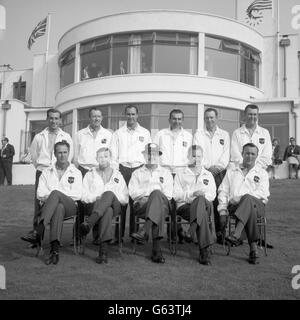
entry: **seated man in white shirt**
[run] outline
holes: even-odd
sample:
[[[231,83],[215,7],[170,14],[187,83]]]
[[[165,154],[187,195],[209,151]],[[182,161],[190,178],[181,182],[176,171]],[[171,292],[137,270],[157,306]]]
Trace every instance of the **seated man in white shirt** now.
[[[218,111],[212,107],[205,110],[204,117],[205,127],[201,130],[197,130],[195,134],[193,144],[202,146],[203,152],[203,166],[213,174],[217,188],[219,187],[226,173],[226,169],[229,163],[230,153],[230,138],[228,132],[218,127]],[[225,229],[219,225],[219,215],[217,209],[218,203],[217,196],[213,202],[215,222],[215,227],[217,235],[217,243],[222,244],[225,236]]]
[[[133,206],[135,215],[145,219],[145,230],[132,233],[131,237],[139,241],[147,241],[149,237],[150,231],[152,228],[152,238],[153,244],[151,260],[156,263],[164,263],[165,261],[160,248],[160,241],[163,237],[165,218],[170,212],[170,200],[172,199],[173,189],[173,179],[169,170],[158,165],[160,152],[157,144],[151,143],[146,145],[143,153],[147,164],[133,172],[132,176],[129,183],[129,194],[134,202]]]
[[[97,152],[97,157],[98,167],[93,169],[86,174],[83,180],[83,185],[82,202],[92,205],[92,212],[87,221],[82,223],[80,226],[80,234],[85,237],[97,222],[99,225],[99,254],[95,261],[98,263],[107,263],[107,245],[114,237],[112,229],[112,218],[121,214],[121,205],[126,205],[128,202],[128,190],[124,179],[122,175],[118,170],[111,167],[111,150],[107,148],[100,148]]]
[[[200,145],[193,145],[189,150],[190,165],[185,170],[177,174],[175,178],[173,197],[176,202],[177,209],[176,214],[179,215],[190,222],[191,230],[197,234],[199,249],[200,253],[199,260],[200,264],[209,265],[211,264],[209,253],[209,246],[214,243],[212,232],[209,225],[210,216],[213,214],[212,209],[212,202],[216,195],[216,185],[212,174],[202,166],[203,156],[203,151]]]
[[[56,143],[54,147],[54,154],[57,160],[55,164],[48,168],[44,169],[39,180],[37,191],[37,198],[44,203],[41,210],[40,221],[31,237],[27,237],[22,239],[36,245],[40,245],[46,227],[50,224],[50,242],[51,246],[50,255],[45,264],[57,264],[59,260],[59,249],[64,219],[68,217],[76,215],[77,210],[75,201],[80,200],[82,193],[82,177],[81,173],[74,165],[69,163],[68,159],[70,150],[70,146],[68,142],[64,140]]]
[[[259,239],[259,235],[257,223],[257,217],[265,216],[265,204],[267,203],[269,195],[269,180],[268,173],[259,165],[255,164],[258,156],[258,147],[252,143],[248,143],[243,146],[242,156],[244,163],[236,165],[228,170],[222,183],[218,190],[218,194],[220,219],[229,214],[233,214],[237,220],[237,224],[234,232],[225,239],[232,245],[238,245],[243,230],[245,230],[250,248],[249,261],[250,264],[258,264],[257,243]]]

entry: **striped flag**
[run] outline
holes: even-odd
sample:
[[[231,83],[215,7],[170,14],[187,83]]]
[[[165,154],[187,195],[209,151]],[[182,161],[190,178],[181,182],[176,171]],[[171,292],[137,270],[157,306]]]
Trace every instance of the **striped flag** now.
[[[47,16],[46,18],[39,22],[38,24],[32,32],[28,40],[28,42],[27,46],[30,51],[33,44],[34,43],[36,38],[43,36],[46,32],[47,22]]]
[[[255,17],[254,11],[260,11],[265,10],[272,9],[272,0],[255,0],[250,4],[246,10],[247,14],[247,15],[249,18],[250,19],[255,19],[256,15]]]

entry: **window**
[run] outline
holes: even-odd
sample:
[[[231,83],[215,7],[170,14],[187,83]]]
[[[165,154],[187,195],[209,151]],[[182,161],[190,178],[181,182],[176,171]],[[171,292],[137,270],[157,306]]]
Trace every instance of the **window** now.
[[[127,34],[115,34],[98,38],[81,43],[80,49],[81,61],[81,80],[89,79],[111,75],[117,75],[141,73],[166,73],[189,74],[197,74],[198,56],[198,38],[197,34],[174,32],[162,32],[150,31],[150,32]]]
[[[16,99],[20,100],[25,102],[26,100],[26,82],[21,80],[23,79],[20,77],[19,81],[13,83],[13,98]]]
[[[74,82],[74,75],[75,69],[74,71],[75,65],[75,48],[73,48],[62,55],[59,61],[60,69],[60,88],[65,87],[65,86]]]
[[[72,136],[72,130],[73,116],[73,112],[72,111],[62,114],[62,123],[61,127],[64,131],[68,133]]]
[[[211,36],[205,36],[205,66],[209,76],[223,78],[242,82],[254,86],[259,87],[259,66],[261,61],[259,52],[239,42],[229,39],[219,38]]]
[[[84,80],[99,77],[106,76],[111,74],[110,58],[111,37],[102,37],[97,39],[81,44],[80,50],[81,58],[81,80]]]

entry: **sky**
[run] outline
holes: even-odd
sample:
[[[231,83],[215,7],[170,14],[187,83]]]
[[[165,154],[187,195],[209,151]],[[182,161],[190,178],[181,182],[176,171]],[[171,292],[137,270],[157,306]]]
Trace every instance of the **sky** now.
[[[23,69],[32,68],[33,54],[45,52],[46,48],[46,36],[38,38],[33,46],[31,51],[27,49],[27,41],[32,31],[38,23],[49,13],[51,13],[50,44],[49,49],[50,54],[57,52],[57,44],[61,36],[71,28],[83,22],[99,17],[115,13],[145,9],[165,9],[188,10],[210,13],[231,18],[233,18],[235,13],[234,6],[235,0],[128,0],[0,0],[0,5],[4,6],[6,10],[6,30],[2,33],[0,41],[0,65],[5,64],[9,64],[15,69]]]

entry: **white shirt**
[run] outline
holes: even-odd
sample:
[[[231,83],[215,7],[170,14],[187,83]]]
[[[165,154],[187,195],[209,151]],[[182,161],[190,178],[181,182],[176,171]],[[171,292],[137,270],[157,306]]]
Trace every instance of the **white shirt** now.
[[[70,164],[64,173],[60,180],[56,169],[55,165],[48,168],[44,169],[40,177],[38,186],[37,191],[37,198],[42,201],[46,201],[52,191],[57,190],[72,198],[75,201],[81,199],[82,191],[82,175],[80,171],[72,164]]]
[[[144,157],[142,153],[145,149],[145,145],[151,142],[150,132],[146,129],[137,124],[137,127],[133,130],[129,130],[126,124],[114,132],[112,138],[111,146],[113,162],[116,167],[120,164],[132,168],[137,167],[145,163]]]
[[[35,135],[30,148],[30,153],[32,158],[33,164],[37,170],[41,171],[46,168],[54,165],[56,161],[54,154],[54,149],[51,155],[49,152],[48,145],[49,141],[48,137],[49,133],[49,129],[45,128],[44,130],[39,133]],[[73,156],[73,143],[72,139],[70,135],[59,128],[56,137],[55,143],[65,140],[69,143],[70,147],[69,158],[70,163]]]
[[[167,129],[163,129],[159,131],[156,135],[154,139],[154,143],[158,144],[159,148],[162,153],[160,157],[160,164],[169,168],[171,172],[175,172],[178,167],[185,168],[188,164],[188,151],[192,143],[192,134],[182,128],[177,135],[174,135],[174,132],[168,128]]]
[[[111,178],[105,185],[101,176],[95,167],[91,171],[87,172],[83,180],[83,185],[82,200],[86,203],[91,203],[95,202],[97,197],[99,197],[106,191],[112,191],[118,199],[121,204],[124,205],[128,202],[129,197],[128,194],[128,190],[124,178],[118,170],[114,169]]]
[[[200,145],[203,150],[203,166],[208,169],[213,166],[219,166],[225,169],[229,163],[230,155],[230,138],[228,132],[217,127],[212,137],[209,132],[209,131],[205,129],[201,130],[197,130],[194,136],[193,141],[193,145]]]
[[[233,132],[231,144],[231,161],[238,163],[242,163],[243,161],[242,154],[242,150],[243,146],[247,143],[254,143],[258,147],[259,151],[256,163],[260,165],[261,167],[266,168],[267,166],[272,164],[272,145],[270,136],[269,131],[257,125],[257,126],[251,137],[250,133],[244,124]]]
[[[89,126],[77,132],[74,141],[74,161],[76,165],[79,165],[88,170],[94,167],[97,167],[98,165],[96,158],[96,153],[100,148],[105,147],[109,148],[111,143],[112,133],[106,129],[101,126],[97,133],[95,137],[91,131],[90,126]]]
[[[235,204],[238,203],[243,195],[248,194],[257,198],[261,200],[266,204],[270,195],[269,190],[269,179],[268,174],[266,170],[257,165],[248,172],[245,177],[242,171],[242,165],[238,164],[232,168],[228,169],[223,181],[218,190],[218,201],[219,199],[218,211],[226,210],[229,203]]]
[[[201,191],[204,193],[204,197],[209,201],[213,201],[216,196],[216,187],[215,182],[213,176],[209,171],[202,167],[201,172],[197,176],[188,166],[185,170],[179,173],[175,176],[173,197],[176,202],[178,208],[186,203],[190,204],[197,197],[193,195],[194,191]]]
[[[173,189],[173,179],[170,171],[160,166],[153,170],[153,171],[149,169],[145,166],[144,166],[134,171],[130,180],[128,187],[130,196],[135,202],[144,197],[149,197],[152,191],[159,190],[170,200],[172,199]]]

